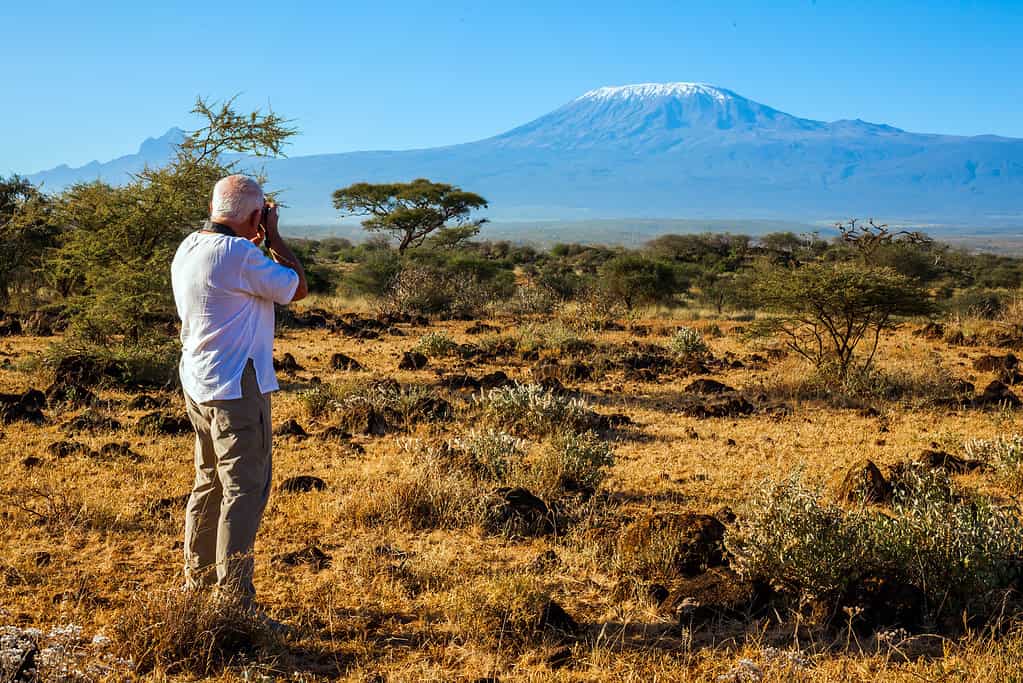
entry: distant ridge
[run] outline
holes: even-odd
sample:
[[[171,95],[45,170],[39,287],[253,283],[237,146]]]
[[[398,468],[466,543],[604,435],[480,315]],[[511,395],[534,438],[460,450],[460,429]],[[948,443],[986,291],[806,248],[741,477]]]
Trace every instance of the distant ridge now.
[[[376,182],[428,177],[462,185],[489,198],[492,218],[503,221],[679,218],[791,219],[809,223],[855,216],[873,216],[892,220],[991,227],[1023,227],[1023,140],[990,135],[969,137],[914,133],[857,119],[826,122],[797,117],[711,84],[680,82],[606,86],[590,90],[548,114],[490,139],[433,149],[322,154],[253,163],[267,174],[273,187],[282,189],[291,222],[325,226],[337,222],[329,197],[335,188],[361,180]],[[174,128],[161,137],[145,140],[137,154],[74,169],[63,166],[29,176],[52,192],[74,182],[100,178],[117,184],[146,165],[165,161],[182,132]]]

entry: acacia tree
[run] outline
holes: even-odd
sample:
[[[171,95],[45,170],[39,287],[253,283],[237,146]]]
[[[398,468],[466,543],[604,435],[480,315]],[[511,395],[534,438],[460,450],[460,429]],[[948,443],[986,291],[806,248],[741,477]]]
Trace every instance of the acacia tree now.
[[[442,246],[452,246],[477,234],[486,219],[469,219],[472,211],[488,207],[487,201],[479,195],[449,184],[439,183],[421,178],[407,183],[386,183],[382,184],[358,183],[336,190],[333,195],[334,206],[345,216],[369,216],[361,223],[367,231],[389,233],[398,240],[398,252],[403,255],[407,249],[420,246],[429,238]]]
[[[6,305],[12,301],[12,291],[23,290],[26,296],[16,298],[22,301],[30,298],[38,287],[37,274],[44,254],[52,245],[56,230],[51,221],[52,202],[26,179],[14,175],[7,179],[0,177],[0,243],[3,247],[0,251],[0,304]]]
[[[874,359],[882,332],[896,328],[898,316],[921,315],[932,311],[933,305],[927,292],[913,280],[888,267],[874,267],[854,262],[833,263],[814,263],[795,268],[771,267],[758,274],[753,287],[755,297],[766,310],[776,312],[777,316],[757,323],[751,331],[759,336],[781,336],[788,348],[820,367],[833,362],[840,379],[844,379],[853,366],[856,350],[865,339],[869,350],[860,368],[868,370]]]
[[[623,254],[609,260],[599,268],[598,273],[600,292],[612,301],[623,304],[629,312],[637,305],[669,302],[678,293],[688,288],[688,283],[677,268],[669,263],[637,254]]]
[[[207,215],[209,193],[217,179],[237,171],[237,163],[223,160],[224,152],[238,152],[266,156],[279,156],[283,143],[296,132],[274,113],[237,114],[232,100],[214,106],[199,98],[192,112],[204,119],[204,125],[186,137],[167,166],[144,169],[121,187],[99,182],[77,184],[55,199],[55,216],[62,231],[60,241],[45,269],[54,287],[67,293],[75,336],[107,345],[124,341],[135,344],[146,338],[167,339],[166,327],[156,323],[174,318],[169,266],[173,253],[187,231],[195,229]]]

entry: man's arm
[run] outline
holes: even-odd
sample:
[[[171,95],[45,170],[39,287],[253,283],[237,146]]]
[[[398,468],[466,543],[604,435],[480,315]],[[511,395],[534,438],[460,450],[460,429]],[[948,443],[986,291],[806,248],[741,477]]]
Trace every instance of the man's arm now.
[[[265,228],[267,245],[271,258],[276,262],[294,271],[299,277],[299,283],[291,302],[305,298],[308,294],[308,285],[303,267],[298,259],[292,251],[284,242],[278,230],[278,207],[271,203],[271,208],[267,215],[267,219]]]

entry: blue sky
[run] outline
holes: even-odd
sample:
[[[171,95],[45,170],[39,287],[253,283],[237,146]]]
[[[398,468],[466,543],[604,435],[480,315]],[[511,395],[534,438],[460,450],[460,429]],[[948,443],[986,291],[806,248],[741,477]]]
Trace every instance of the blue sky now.
[[[0,63],[6,66],[0,110],[0,173],[32,172],[63,163],[74,165],[134,152],[142,140],[176,125],[188,128],[195,122],[187,114],[196,95],[220,98],[239,93],[242,107],[271,106],[295,120],[303,133],[288,150],[291,155],[371,149],[404,149],[462,142],[491,136],[539,116],[596,86],[658,81],[711,82],[792,114],[817,119],[861,118],[916,131],[1023,136],[1023,2],[834,2],[827,0],[791,2],[570,2],[519,0],[504,2],[339,2],[243,3],[103,1],[91,2],[0,2]]]

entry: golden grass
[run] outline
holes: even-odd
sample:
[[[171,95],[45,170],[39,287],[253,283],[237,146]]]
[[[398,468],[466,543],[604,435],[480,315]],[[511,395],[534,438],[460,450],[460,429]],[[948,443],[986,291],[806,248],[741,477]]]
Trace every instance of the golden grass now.
[[[601,535],[601,519],[563,538],[510,539],[471,524],[425,528],[388,522],[378,509],[416,479],[401,441],[447,439],[479,425],[459,421],[415,426],[411,434],[354,437],[364,454],[332,440],[276,438],[274,481],[305,473],[325,479],[328,490],[301,494],[273,493],[257,543],[257,591],[267,610],[296,627],[288,658],[229,668],[211,680],[240,681],[262,672],[308,680],[469,681],[497,675],[503,681],[726,681],[750,661],[766,681],[1009,681],[1023,677],[1023,636],[969,637],[959,643],[917,639],[891,647],[863,642],[863,652],[835,651],[826,644],[768,631],[762,622],[731,634],[687,634],[642,597],[621,589],[622,578],[607,559],[614,543]],[[155,502],[187,493],[192,477],[190,437],[138,436],[130,428],[145,411],[110,410],[126,427],[118,433],[76,437],[94,450],[110,441],[127,441],[142,461],[47,455],[47,444],[65,438],[59,426],[77,412],[48,413],[47,425],[7,425],[0,436],[0,622],[41,627],[75,622],[89,632],[112,631],[142,593],[165,591],[181,583],[181,510],[153,508]],[[929,407],[911,400],[882,406],[881,418],[815,401],[789,401],[790,410],[703,421],[678,414],[680,390],[693,378],[667,375],[657,382],[638,382],[613,372],[592,382],[573,383],[599,413],[625,412],[638,426],[614,445],[615,462],[601,488],[614,496],[614,509],[599,513],[623,519],[657,511],[710,511],[745,500],[751,482],[784,476],[799,467],[808,480],[834,485],[852,463],[864,457],[891,464],[932,445],[1003,435],[1019,428],[1015,414]],[[421,371],[398,371],[401,353],[414,347],[422,333],[441,331],[459,343],[478,341],[463,322],[442,322],[423,330],[402,326],[409,335],[359,341],[320,330],[284,331],[276,353],[290,352],[306,370],[281,380],[283,390],[274,397],[274,424],[294,417],[311,433],[331,425],[329,415],[309,416],[300,397],[316,376],[323,382],[342,382],[352,374],[330,369],[330,355],[342,351],[366,366],[368,376],[421,384],[434,382],[439,371],[504,372],[528,382],[530,363],[517,359],[470,368],[457,357],[435,358]],[[572,645],[569,665],[555,669],[547,660],[560,645],[541,638],[512,641],[502,635],[501,620],[522,619],[539,596],[552,597],[583,625],[586,634]],[[975,379],[979,389],[994,376],[971,370],[970,359],[992,349],[959,349],[899,332],[883,341],[883,367],[927,372],[936,358],[958,378]],[[23,362],[43,352],[49,340],[13,336],[1,340],[0,392],[46,387],[48,376],[37,364]],[[735,321],[685,318],[685,311],[659,312],[631,323],[650,327],[652,335],[641,340],[666,345],[675,325],[719,326],[725,336],[706,339],[714,354],[754,352],[737,333]],[[796,384],[807,376],[807,366],[792,357],[759,369],[727,370],[714,377],[732,386],[753,388]],[[326,569],[271,563],[271,557],[314,544],[333,558]],[[55,492],[65,502],[43,523],[30,511],[33,491]],[[973,473],[964,482],[1010,502],[1014,496],[988,477]],[[587,332],[580,334],[599,343],[625,344],[633,338],[629,332]],[[564,319],[554,327],[538,319],[532,333],[564,334]],[[488,321],[513,335],[524,321],[510,318]],[[101,398],[125,401],[127,394],[103,390]],[[351,308],[346,302],[323,300],[314,305]],[[38,456],[43,464],[27,469],[25,457]],[[550,550],[555,560],[537,562]]]

